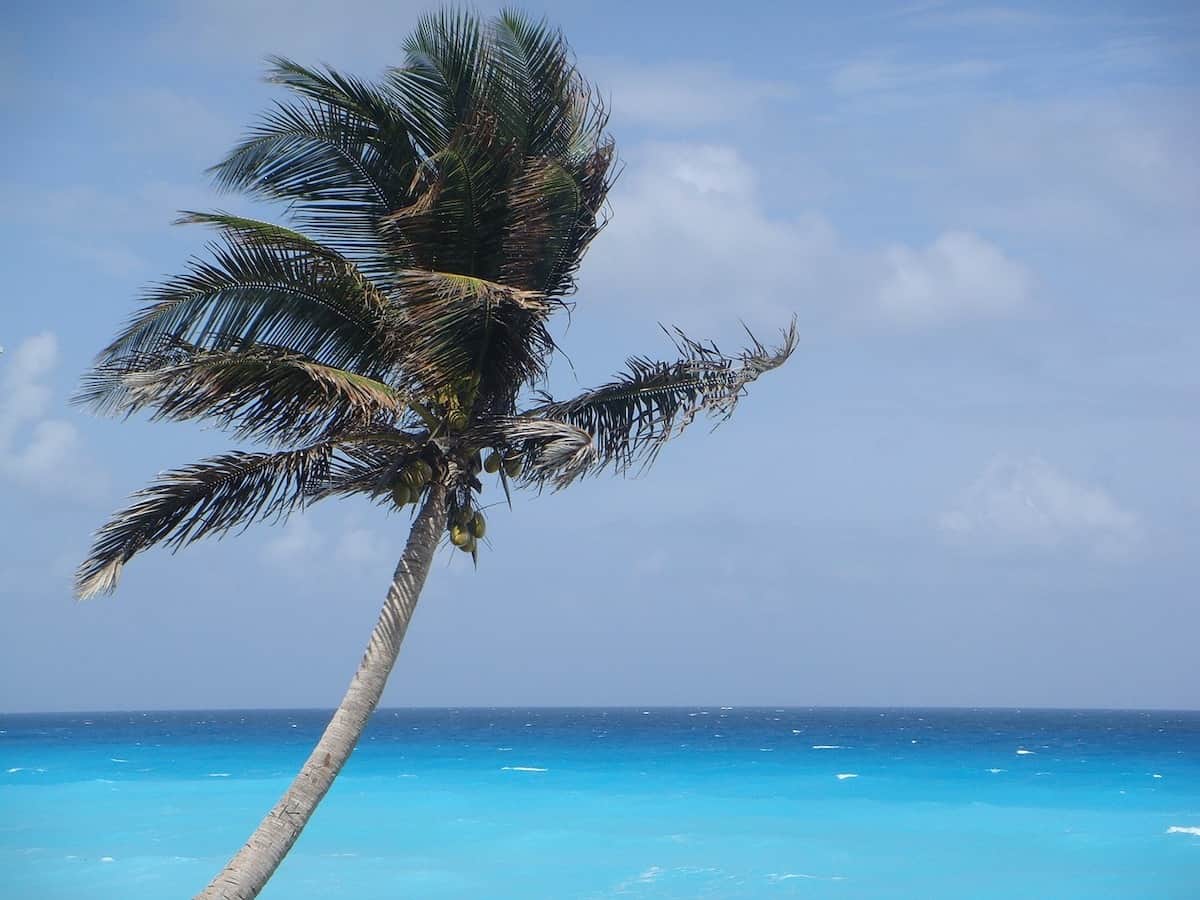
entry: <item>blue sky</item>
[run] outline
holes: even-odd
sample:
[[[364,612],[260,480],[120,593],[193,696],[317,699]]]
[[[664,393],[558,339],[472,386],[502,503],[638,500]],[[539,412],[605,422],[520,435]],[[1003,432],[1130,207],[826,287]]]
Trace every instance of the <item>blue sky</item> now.
[[[611,198],[613,219],[584,262],[574,318],[560,336],[574,366],[557,370],[552,387],[562,396],[607,379],[628,355],[669,353],[659,321],[735,348],[742,319],[766,333],[798,315],[802,343],[789,366],[757,383],[729,426],[689,431],[639,480],[598,480],[491,511],[488,549],[474,573],[448,550],[437,561],[384,702],[390,705],[679,704],[1120,706],[1200,707],[1195,660],[1200,452],[1200,251],[1200,14],[1188,3],[976,5],[952,2],[724,5],[608,3],[528,5],[562,25],[585,73],[609,95],[623,171]],[[231,446],[223,434],[199,427],[92,419],[66,403],[91,357],[136,308],[140,291],[203,247],[200,232],[168,225],[179,208],[275,211],[211,192],[204,173],[276,94],[258,78],[269,52],[373,75],[399,60],[398,45],[425,5],[371,0],[343,3],[231,2],[16,6],[0,32],[6,298],[0,302],[0,710],[333,706],[349,680],[404,540],[407,519],[355,501],[327,504],[287,523],[131,562],[117,595],[79,604],[69,597],[70,574],[105,516],[157,472]]]

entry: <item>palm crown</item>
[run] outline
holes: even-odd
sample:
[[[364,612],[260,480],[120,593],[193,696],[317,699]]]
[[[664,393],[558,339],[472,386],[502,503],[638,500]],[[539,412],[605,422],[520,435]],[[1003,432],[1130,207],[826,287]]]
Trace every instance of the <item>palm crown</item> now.
[[[588,472],[652,462],[663,443],[704,411],[727,417],[750,380],[785,361],[795,344],[794,323],[775,350],[757,342],[733,357],[675,332],[678,359],[665,363],[637,357],[610,383],[563,402],[539,392],[556,348],[547,323],[574,290],[576,269],[602,224],[615,156],[603,105],[575,69],[560,32],[511,12],[485,24],[466,13],[427,16],[405,44],[406,62],[375,84],[273,58],[269,78],[291,91],[213,171],[219,186],[286,203],[288,227],[223,213],[186,213],[180,221],[212,225],[218,237],[185,273],[154,288],[147,304],[101,354],[79,393],[82,403],[121,415],[146,410],[158,419],[210,419],[267,448],[226,453],[164,474],[101,529],[76,581],[81,597],[113,589],[125,561],[156,542],[176,547],[334,494],[365,493],[387,503],[416,503],[434,479],[448,488],[445,515],[453,543],[474,553],[484,523],[473,507],[485,450],[503,485],[562,486]]]

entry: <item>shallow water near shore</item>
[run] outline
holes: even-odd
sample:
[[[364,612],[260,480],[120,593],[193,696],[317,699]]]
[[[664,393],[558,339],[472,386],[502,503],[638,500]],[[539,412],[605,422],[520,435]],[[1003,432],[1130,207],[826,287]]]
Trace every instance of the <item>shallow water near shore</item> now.
[[[1052,898],[1195,897],[1200,878],[1200,712],[790,709],[738,708],[663,709],[463,709],[379,711],[348,765],[263,898],[791,897]],[[0,716],[0,895],[11,900],[187,897],[204,886],[284,789],[329,717],[320,711],[194,712]]]

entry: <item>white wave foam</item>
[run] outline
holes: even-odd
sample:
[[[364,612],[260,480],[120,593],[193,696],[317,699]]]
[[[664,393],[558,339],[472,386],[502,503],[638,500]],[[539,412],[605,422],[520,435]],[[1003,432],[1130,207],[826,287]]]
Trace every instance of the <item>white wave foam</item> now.
[[[211,772],[206,774],[209,777],[230,777],[230,773],[224,772]]]
[[[792,729],[792,734],[797,735],[799,735],[803,733],[803,729]]]
[[[1162,779],[1164,776],[1158,773],[1154,773],[1153,772],[1152,777],[1156,779]]]
[[[825,876],[803,873],[769,873],[765,876],[771,881],[776,882],[794,879],[819,880],[837,881],[844,880],[844,876],[837,875],[829,876]]]
[[[1000,768],[989,768],[987,771],[992,774],[998,774],[1006,772],[1007,770]]]
[[[503,771],[513,771],[522,772],[541,773],[548,772],[547,768],[523,766],[505,766],[500,768]]]
[[[1170,834],[1174,833],[1194,835],[1200,837],[1200,827],[1188,826],[1169,826],[1166,833]]]
[[[114,858],[110,856],[105,856],[100,858],[100,861],[104,863],[110,863],[114,862]]]
[[[24,767],[14,767],[6,770],[7,774],[14,774],[19,772],[24,771]]]
[[[855,778],[859,777],[857,773],[838,773],[836,776],[838,780],[843,780]]]
[[[1015,751],[1017,755],[1034,755],[1035,751],[1028,750],[1023,748],[1020,748]]]
[[[127,763],[129,760],[122,758],[110,758],[110,761],[116,763]]]
[[[812,748],[814,750],[824,750],[843,749],[842,745],[813,745]]]

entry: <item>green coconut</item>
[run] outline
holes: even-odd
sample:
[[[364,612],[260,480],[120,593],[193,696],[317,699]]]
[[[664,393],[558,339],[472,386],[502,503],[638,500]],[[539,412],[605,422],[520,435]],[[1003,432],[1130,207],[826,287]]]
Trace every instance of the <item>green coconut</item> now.
[[[453,520],[455,524],[465,529],[470,524],[471,518],[471,509],[467,506],[460,506],[455,511]]]
[[[513,456],[504,459],[503,465],[506,475],[511,478],[517,477],[521,474],[523,467],[523,459],[519,456]]]
[[[433,470],[431,465],[426,460],[418,459],[410,466],[417,471],[420,478],[420,483],[425,484],[429,483],[432,479],[433,475]]]
[[[450,540],[453,545],[464,550],[472,538],[467,529],[457,524],[451,526],[449,530]]]
[[[484,538],[486,531],[486,523],[482,512],[476,511],[471,520],[469,527],[469,531],[474,538]]]
[[[494,474],[498,472],[502,463],[502,458],[498,452],[492,450],[483,461],[483,470],[490,474]]]
[[[450,431],[455,432],[460,432],[466,429],[468,422],[468,418],[466,414],[461,411],[457,410],[450,413],[447,421],[447,425]]]
[[[392,486],[392,494],[394,502],[398,506],[403,506],[410,502],[412,497],[409,487],[401,481]]]

